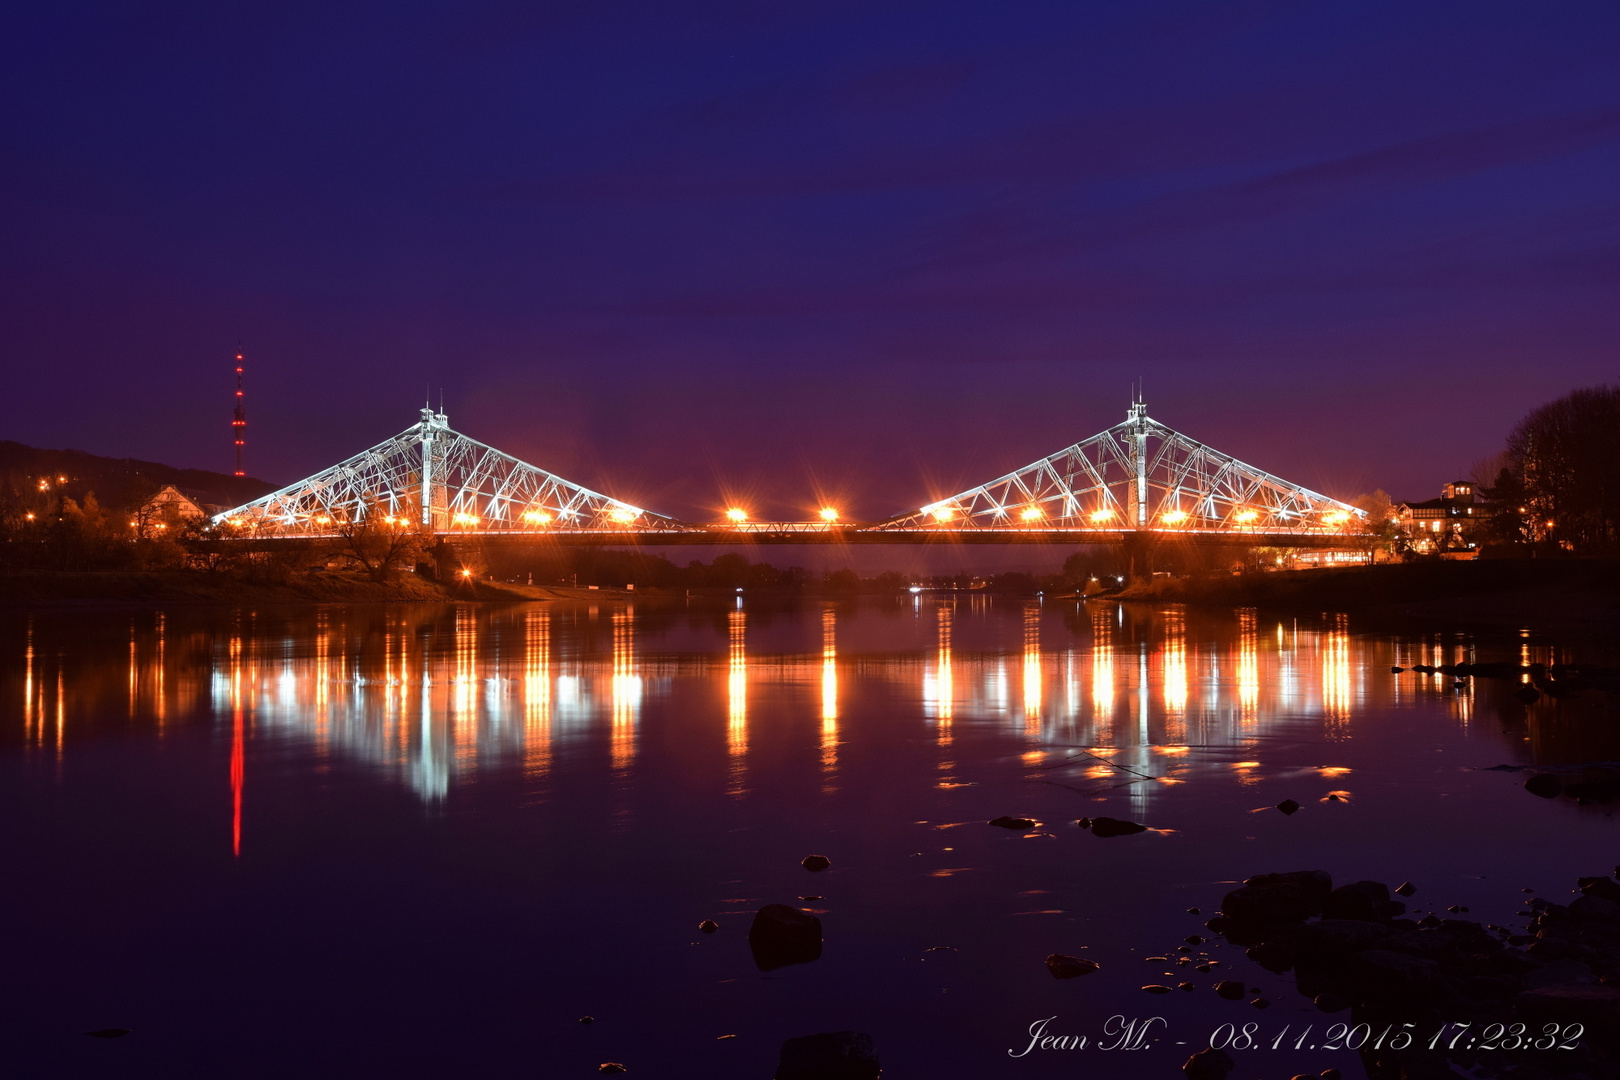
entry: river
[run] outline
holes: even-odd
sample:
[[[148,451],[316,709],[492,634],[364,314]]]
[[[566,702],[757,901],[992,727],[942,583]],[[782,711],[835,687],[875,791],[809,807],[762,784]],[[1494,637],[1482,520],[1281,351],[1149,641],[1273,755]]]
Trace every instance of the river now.
[[[1467,905],[1473,918],[1505,923],[1531,890],[1567,900],[1577,875],[1608,872],[1618,831],[1606,808],[1528,795],[1523,774],[1492,766],[1620,757],[1605,733],[1557,702],[1522,705],[1510,684],[1391,672],[1420,662],[1614,660],[1529,634],[1481,641],[1460,633],[1361,634],[1345,615],[1283,620],[1253,612],[930,594],[842,603],[723,600],[585,604],[50,611],[7,614],[0,624],[0,853],[5,871],[0,1019],[11,1076],[586,1076],[610,1060],[643,1077],[769,1078],[783,1040],[830,1030],[869,1033],[889,1077],[1169,1077],[1225,1023],[1292,1032],[1246,1057],[1242,1076],[1361,1069],[1354,1052],[1294,1038],[1334,1020],[1219,938],[1177,951],[1243,876],[1324,868],[1338,880],[1412,881],[1414,914]],[[746,941],[754,911],[773,902],[810,910],[823,922],[824,953],[812,962],[759,971]],[[1057,981],[1042,961],[1054,951],[1096,961],[1095,974]],[[1104,838],[1074,824],[1100,815],[1146,824],[1146,833]],[[1272,1007],[1222,1000],[1209,987],[1222,977],[1244,980]],[[1136,1050],[1107,1035],[1135,1020],[1150,1034]],[[1085,1039],[1031,1046],[1033,1028]],[[1027,830],[986,825],[1001,814],[1034,819]],[[1140,987],[1183,981],[1194,990],[1153,996]],[[819,874],[800,865],[812,853],[832,860]]]

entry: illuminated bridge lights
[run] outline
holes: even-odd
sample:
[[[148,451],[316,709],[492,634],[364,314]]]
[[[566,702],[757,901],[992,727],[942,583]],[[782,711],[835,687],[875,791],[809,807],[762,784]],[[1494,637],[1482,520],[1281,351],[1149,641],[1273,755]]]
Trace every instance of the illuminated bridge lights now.
[[[724,508],[713,525],[682,521],[603,496],[451,430],[446,415],[423,408],[421,421],[404,432],[314,476],[216,516],[215,523],[246,529],[258,540],[329,535],[334,522],[358,520],[377,503],[388,507],[387,525],[414,525],[436,533],[528,536],[538,532],[587,544],[600,533],[652,543],[738,542],[746,536],[780,543],[795,535],[813,535],[821,542],[915,542],[925,535],[994,543],[997,532],[1021,542],[1085,542],[1087,533],[1113,540],[1122,532],[1163,530],[1218,538],[1221,533],[1339,542],[1358,534],[1362,510],[1278,478],[1201,444],[1151,419],[1139,400],[1122,423],[988,484],[925,505],[916,511],[877,521],[846,521],[837,506],[811,504],[810,521],[751,522],[748,508],[735,505]]]

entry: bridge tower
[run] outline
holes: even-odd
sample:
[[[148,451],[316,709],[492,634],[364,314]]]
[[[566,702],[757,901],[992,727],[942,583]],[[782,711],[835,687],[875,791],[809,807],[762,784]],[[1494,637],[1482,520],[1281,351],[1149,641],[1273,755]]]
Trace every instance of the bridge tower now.
[[[1128,517],[1137,529],[1147,529],[1149,514],[1148,480],[1149,468],[1147,442],[1149,434],[1149,422],[1144,401],[1139,393],[1134,396],[1129,408],[1126,422],[1130,461],[1133,479],[1129,495]]]
[[[426,404],[421,411],[421,420],[417,427],[421,464],[419,498],[421,524],[425,527],[436,528],[447,524],[446,516],[448,500],[445,496],[444,477],[436,477],[435,464],[442,466],[442,461],[436,462],[435,445],[441,433],[449,432],[447,415],[442,412],[436,413]]]

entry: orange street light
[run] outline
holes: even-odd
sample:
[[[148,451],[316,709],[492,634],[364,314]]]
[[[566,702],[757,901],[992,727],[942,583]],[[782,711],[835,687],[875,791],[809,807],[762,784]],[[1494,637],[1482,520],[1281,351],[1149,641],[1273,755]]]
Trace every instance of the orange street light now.
[[[735,507],[727,509],[725,517],[729,520],[736,523],[746,522],[748,519],[748,513],[743,509]]]

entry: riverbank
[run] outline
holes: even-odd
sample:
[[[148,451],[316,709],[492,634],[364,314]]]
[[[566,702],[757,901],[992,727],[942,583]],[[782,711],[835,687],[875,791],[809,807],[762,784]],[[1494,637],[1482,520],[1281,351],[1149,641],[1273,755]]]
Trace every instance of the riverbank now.
[[[1620,562],[1570,559],[1434,562],[1282,571],[1177,579],[1161,579],[1123,589],[1116,598],[1127,601],[1176,602],[1217,606],[1243,606],[1295,614],[1342,611],[1362,615],[1364,625],[1377,626],[1418,622],[1492,630],[1526,629],[1575,633],[1607,632],[1620,629]]]
[[[533,586],[484,580],[443,584],[409,574],[387,583],[377,583],[362,575],[337,572],[298,574],[279,582],[258,582],[192,571],[39,571],[0,576],[0,608],[123,606],[148,606],[156,604],[196,604],[227,605],[293,603],[440,603],[452,601],[502,602],[577,599],[622,599],[635,595],[621,590],[601,590],[560,586]]]

